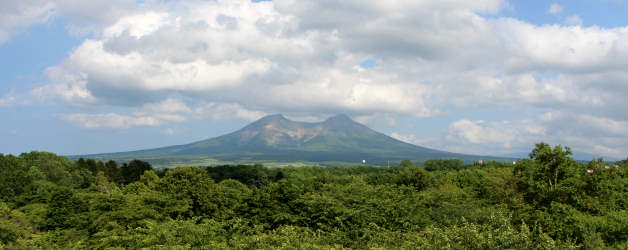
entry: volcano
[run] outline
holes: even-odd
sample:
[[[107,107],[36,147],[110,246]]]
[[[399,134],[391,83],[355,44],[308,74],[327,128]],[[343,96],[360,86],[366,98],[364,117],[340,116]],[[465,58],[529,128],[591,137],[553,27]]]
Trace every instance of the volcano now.
[[[217,137],[188,144],[152,149],[128,152],[83,156],[88,158],[121,160],[126,159],[140,159],[159,165],[185,165],[212,161],[205,161],[201,159],[213,159],[218,162],[229,163],[282,162],[305,162],[326,165],[332,165],[361,164],[364,160],[370,165],[378,165],[395,164],[402,160],[407,159],[417,163],[421,163],[429,159],[454,158],[469,162],[482,159],[487,160],[504,160],[500,158],[459,154],[427,148],[403,142],[373,130],[362,124],[356,122],[346,115],[336,115],[324,121],[316,123],[292,121],[279,114],[264,117],[232,133]]]

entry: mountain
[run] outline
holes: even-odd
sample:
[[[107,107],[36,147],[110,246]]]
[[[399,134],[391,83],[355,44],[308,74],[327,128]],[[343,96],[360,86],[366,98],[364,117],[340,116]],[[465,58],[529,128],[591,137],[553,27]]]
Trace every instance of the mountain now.
[[[161,165],[229,163],[276,162],[299,162],[316,163],[326,165],[337,165],[358,164],[365,160],[368,164],[379,165],[394,164],[404,159],[408,159],[419,163],[429,159],[442,158],[457,158],[468,162],[481,159],[490,160],[506,160],[505,158],[485,157],[459,154],[436,150],[406,143],[375,131],[361,124],[354,121],[346,115],[338,115],[321,122],[314,123],[293,121],[286,118],[282,115],[278,114],[264,117],[235,132],[221,136],[188,144],[154,149],[128,152],[83,156],[88,158],[123,160],[132,158],[146,160],[154,164]]]

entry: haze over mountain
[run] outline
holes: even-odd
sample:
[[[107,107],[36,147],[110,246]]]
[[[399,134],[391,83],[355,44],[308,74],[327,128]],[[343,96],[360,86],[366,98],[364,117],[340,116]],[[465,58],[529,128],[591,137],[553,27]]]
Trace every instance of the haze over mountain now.
[[[217,137],[188,144],[161,148],[129,152],[95,155],[87,156],[93,158],[116,159],[136,158],[159,164],[175,162],[179,164],[193,163],[208,158],[223,162],[304,162],[326,164],[358,164],[365,160],[369,164],[380,165],[393,164],[404,159],[420,162],[430,159],[441,158],[457,158],[468,162],[480,159],[504,160],[504,158],[472,156],[447,152],[423,147],[403,142],[381,133],[375,131],[361,124],[354,121],[346,115],[338,115],[321,122],[314,123],[293,121],[286,118],[282,115],[278,114],[264,117],[232,133]]]

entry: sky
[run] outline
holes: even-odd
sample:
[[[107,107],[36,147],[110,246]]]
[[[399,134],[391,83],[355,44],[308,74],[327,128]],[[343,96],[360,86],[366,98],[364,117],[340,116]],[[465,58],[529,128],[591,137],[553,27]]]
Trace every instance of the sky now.
[[[376,130],[413,144],[460,153],[501,155],[528,152],[540,141],[567,146],[575,151],[624,159],[628,156],[628,18],[628,0],[517,1],[495,0],[402,0],[380,1],[348,0],[275,0],[271,1],[211,0],[0,0],[0,153],[17,154],[34,150],[69,155],[126,151],[189,143],[234,131],[266,115],[280,113],[291,119],[302,121],[321,121],[336,114],[346,114]]]

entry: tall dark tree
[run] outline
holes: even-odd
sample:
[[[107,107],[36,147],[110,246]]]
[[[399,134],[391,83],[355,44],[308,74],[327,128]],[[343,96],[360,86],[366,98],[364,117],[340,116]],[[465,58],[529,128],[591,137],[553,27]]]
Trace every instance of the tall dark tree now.
[[[116,162],[112,160],[110,160],[105,163],[104,170],[105,175],[109,180],[110,181],[119,184],[123,184],[124,182],[124,178],[121,171],[121,168],[119,168]]]
[[[151,166],[148,162],[146,162],[139,160],[133,160],[127,164],[126,162],[121,168],[121,173],[124,180],[124,184],[127,184],[140,180],[140,176],[146,171],[149,170],[153,170]]]

